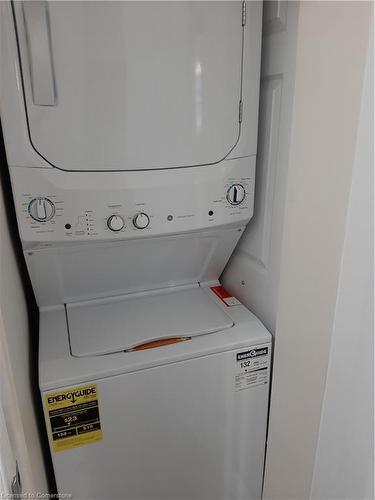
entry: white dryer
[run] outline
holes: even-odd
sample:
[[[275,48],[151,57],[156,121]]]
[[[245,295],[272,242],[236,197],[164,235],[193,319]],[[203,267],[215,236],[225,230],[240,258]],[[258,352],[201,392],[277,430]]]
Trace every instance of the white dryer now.
[[[73,493],[73,498],[148,499],[260,499],[265,445],[271,346],[270,335],[257,319],[219,284],[219,277],[253,213],[261,40],[261,2],[63,2],[1,2],[1,120],[20,235],[28,269],[40,311],[39,360],[40,384],[58,493]]]

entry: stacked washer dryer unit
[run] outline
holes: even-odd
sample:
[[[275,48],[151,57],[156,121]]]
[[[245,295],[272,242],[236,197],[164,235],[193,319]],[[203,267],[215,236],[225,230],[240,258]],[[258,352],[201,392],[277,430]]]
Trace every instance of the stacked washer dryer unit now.
[[[218,279],[253,213],[261,32],[261,2],[53,2],[27,1],[1,4],[3,25],[1,31],[1,118],[19,228],[25,258],[40,311],[39,381],[58,491],[80,499],[245,499],[260,498],[265,445],[271,338],[259,321],[220,285]]]

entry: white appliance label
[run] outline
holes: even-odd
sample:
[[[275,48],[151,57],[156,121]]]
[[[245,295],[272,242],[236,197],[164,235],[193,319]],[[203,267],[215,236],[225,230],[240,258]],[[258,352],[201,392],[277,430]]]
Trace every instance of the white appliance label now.
[[[269,375],[269,370],[270,350],[269,346],[257,346],[236,352],[235,390],[239,391],[267,384]]]

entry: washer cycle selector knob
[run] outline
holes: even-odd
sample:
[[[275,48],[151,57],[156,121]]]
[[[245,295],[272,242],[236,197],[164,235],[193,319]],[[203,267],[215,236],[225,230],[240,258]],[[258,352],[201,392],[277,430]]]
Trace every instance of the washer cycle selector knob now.
[[[117,215],[112,215],[108,218],[107,223],[107,225],[110,230],[116,232],[120,231],[124,228],[125,224],[124,220],[121,216]]]
[[[142,212],[137,214],[136,214],[133,219],[133,223],[136,228],[139,229],[145,229],[149,224],[150,220],[148,215]]]
[[[29,213],[32,218],[37,221],[41,222],[45,222],[51,220],[55,213],[55,207],[52,201],[47,198],[39,197],[30,201],[28,208]]]
[[[241,204],[244,200],[246,194],[244,186],[240,184],[234,184],[228,189],[227,194],[227,198],[228,202],[232,205],[237,205]]]

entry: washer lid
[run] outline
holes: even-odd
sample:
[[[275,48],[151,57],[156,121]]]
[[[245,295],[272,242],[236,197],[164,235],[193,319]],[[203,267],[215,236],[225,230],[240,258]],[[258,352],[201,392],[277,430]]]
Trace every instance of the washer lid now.
[[[199,286],[167,290],[153,292],[68,304],[66,308],[71,350],[72,355],[80,357],[105,354],[127,350],[134,348],[142,344],[160,339],[169,339],[179,337],[188,337],[211,333],[232,327],[234,324],[231,318],[203,292]]]

